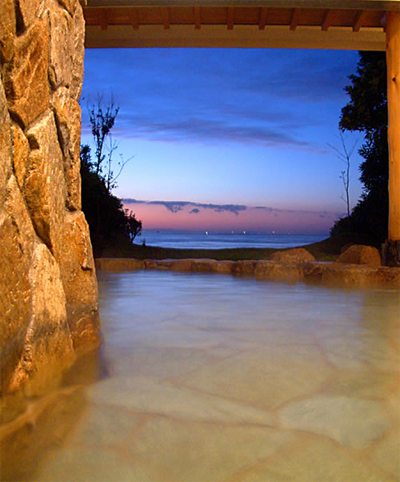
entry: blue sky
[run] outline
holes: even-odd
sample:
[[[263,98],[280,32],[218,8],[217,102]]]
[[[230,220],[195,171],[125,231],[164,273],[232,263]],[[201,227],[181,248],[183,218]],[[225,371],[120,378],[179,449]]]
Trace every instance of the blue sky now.
[[[132,157],[118,181],[118,187],[114,193],[120,197],[148,201],[187,201],[196,203],[237,204],[253,207],[264,206],[282,210],[330,211],[341,214],[347,208],[340,196],[344,195],[340,174],[345,167],[329,144],[340,148],[337,129],[341,109],[349,99],[343,89],[349,82],[347,77],[357,69],[358,53],[350,51],[239,49],[101,49],[86,50],[84,84],[81,102],[83,118],[82,143],[91,142],[86,106],[101,93],[106,100],[112,95],[120,110],[114,130],[114,138],[119,144],[118,152],[126,159]],[[351,183],[352,206],[356,203],[361,191],[358,175],[359,156],[355,152],[352,158]],[[351,147],[359,135],[351,135],[346,139]]]

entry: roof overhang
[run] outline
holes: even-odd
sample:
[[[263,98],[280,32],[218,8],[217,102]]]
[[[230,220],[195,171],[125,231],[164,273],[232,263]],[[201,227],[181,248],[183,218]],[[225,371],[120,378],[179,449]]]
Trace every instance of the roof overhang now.
[[[138,47],[225,47],[248,48],[295,48],[373,50],[385,50],[385,12],[393,10],[400,11],[400,1],[372,0],[227,0],[220,1],[212,0],[195,1],[184,0],[88,0],[88,4],[84,9],[86,21],[86,48]]]

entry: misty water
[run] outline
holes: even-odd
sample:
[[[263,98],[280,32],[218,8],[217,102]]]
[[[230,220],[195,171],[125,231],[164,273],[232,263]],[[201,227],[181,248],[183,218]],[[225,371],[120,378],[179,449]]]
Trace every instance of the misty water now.
[[[399,479],[400,346],[399,292],[395,290],[345,290],[299,284],[264,282],[222,275],[188,274],[154,271],[122,272],[99,272],[100,311],[104,338],[99,379],[84,388],[84,407],[63,443],[43,460],[33,481],[283,481],[393,481]]]

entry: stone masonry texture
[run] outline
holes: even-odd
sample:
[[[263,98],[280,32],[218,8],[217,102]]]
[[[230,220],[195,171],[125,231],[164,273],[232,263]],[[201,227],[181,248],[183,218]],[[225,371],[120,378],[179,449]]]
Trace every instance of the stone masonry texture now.
[[[80,207],[80,128],[81,122],[79,100],[82,86],[85,29],[82,8],[78,0],[0,0],[0,368],[0,408],[10,404],[6,400],[19,394],[31,396],[40,395],[73,363],[77,356],[98,347],[100,338],[97,301],[97,283],[88,226]]]

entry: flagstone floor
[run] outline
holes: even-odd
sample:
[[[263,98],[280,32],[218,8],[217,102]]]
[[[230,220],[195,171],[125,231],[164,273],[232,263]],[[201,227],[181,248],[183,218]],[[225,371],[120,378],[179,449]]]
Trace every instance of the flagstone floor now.
[[[86,403],[84,413],[62,446],[45,459],[35,477],[34,481],[124,481],[247,482],[254,481],[383,482],[400,480],[400,314],[399,293],[394,290],[342,290],[323,287],[266,282],[215,275],[199,275],[149,271],[128,273],[99,273],[101,318],[105,341],[102,355],[107,374],[85,389]]]

